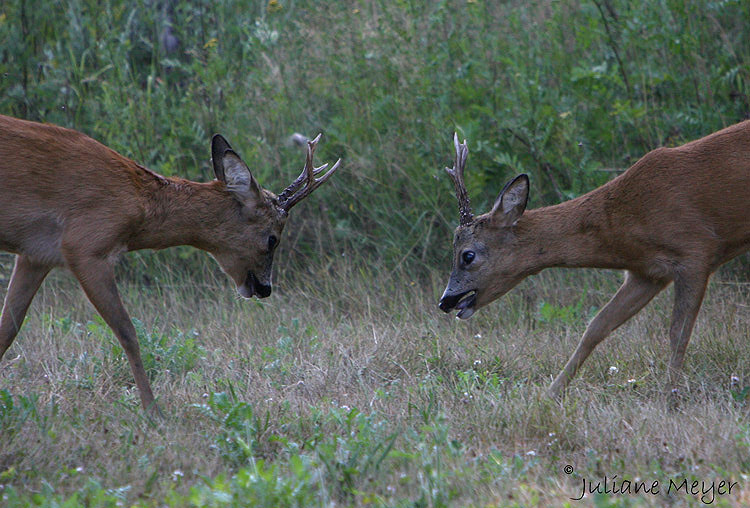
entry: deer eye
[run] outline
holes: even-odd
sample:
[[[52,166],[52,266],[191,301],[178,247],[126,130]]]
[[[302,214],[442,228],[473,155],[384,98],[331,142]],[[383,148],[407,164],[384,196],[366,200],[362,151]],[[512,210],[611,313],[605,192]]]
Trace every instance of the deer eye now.
[[[465,265],[469,265],[475,258],[475,253],[476,252],[468,250],[470,251],[464,251],[462,254],[462,260]]]
[[[278,243],[278,238],[274,235],[270,235],[268,239],[268,248],[269,250],[273,250],[276,246]]]

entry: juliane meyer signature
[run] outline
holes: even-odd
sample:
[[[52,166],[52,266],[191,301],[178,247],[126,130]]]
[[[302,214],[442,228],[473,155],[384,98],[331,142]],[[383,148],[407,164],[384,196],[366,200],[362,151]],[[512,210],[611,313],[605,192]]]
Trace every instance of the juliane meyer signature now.
[[[712,504],[718,498],[730,495],[739,491],[739,483],[731,480],[717,480],[711,481],[690,479],[685,477],[670,478],[666,480],[635,480],[621,479],[616,475],[590,480],[584,477],[580,477],[580,484],[575,496],[569,499],[577,501],[582,499],[589,494],[634,495],[658,495],[663,494],[667,496],[686,495],[696,498],[705,504]],[[568,475],[573,474],[573,467],[567,464],[563,470]]]

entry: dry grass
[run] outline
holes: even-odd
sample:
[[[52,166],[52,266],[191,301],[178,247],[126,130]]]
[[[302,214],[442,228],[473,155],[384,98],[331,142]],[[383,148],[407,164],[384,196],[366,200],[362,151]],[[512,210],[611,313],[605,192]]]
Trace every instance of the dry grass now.
[[[252,456],[284,465],[295,452],[306,459],[319,504],[405,504],[408,499],[424,505],[580,505],[691,505],[701,501],[684,493],[570,500],[579,495],[581,478],[596,482],[604,476],[662,482],[664,491],[670,479],[729,480],[740,482],[722,501],[731,507],[750,502],[745,476],[750,465],[748,402],[738,392],[750,383],[750,309],[747,284],[713,281],[689,349],[686,375],[688,388],[678,410],[668,411],[663,386],[671,289],[613,335],[590,358],[562,403],[547,400],[544,390],[573,349],[593,309],[605,302],[620,280],[616,273],[545,271],[464,324],[442,314],[435,305],[442,281],[438,272],[425,282],[344,265],[323,274],[311,271],[264,302],[238,300],[224,279],[207,276],[201,284],[168,274],[164,286],[123,284],[124,300],[145,331],[166,336],[168,346],[194,338],[194,346],[156,352],[153,386],[166,418],[154,426],[143,418],[124,357],[68,275],[53,275],[37,297],[21,335],[0,364],[0,389],[12,393],[17,409],[0,408],[3,436],[0,451],[0,483],[22,492],[44,491],[46,482],[62,499],[87,488],[93,480],[103,488],[128,487],[121,495],[128,501],[159,504],[223,473],[229,476],[254,460],[228,453],[222,444],[238,437],[226,420],[213,419],[195,405],[210,404],[214,392],[232,392],[234,403],[247,402],[258,419]],[[377,442],[384,442],[395,436],[392,450],[377,468],[356,461],[356,473],[348,484],[323,462],[326,439],[338,445],[331,457],[349,465],[355,444],[375,456]],[[23,396],[35,399],[33,417],[21,418],[20,401]],[[353,429],[345,421],[353,407],[368,420]],[[544,306],[574,310],[551,317],[540,309]],[[565,465],[573,466],[574,475],[563,473]]]

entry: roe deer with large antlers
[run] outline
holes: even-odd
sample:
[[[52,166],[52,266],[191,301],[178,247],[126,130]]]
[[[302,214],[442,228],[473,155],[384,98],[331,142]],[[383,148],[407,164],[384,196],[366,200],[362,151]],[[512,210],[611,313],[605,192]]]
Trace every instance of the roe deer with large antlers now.
[[[438,306],[446,313],[457,308],[459,318],[467,319],[477,310],[503,295],[526,277],[549,267],[588,267],[626,270],[624,283],[588,325],[575,351],[548,391],[553,396],[560,395],[592,350],[615,329],[641,309],[670,282],[674,282],[674,302],[670,332],[669,384],[674,387],[683,364],[684,355],[709,277],[719,266],[750,248],[750,121],[745,121],[676,148],[659,148],[648,153],[624,173],[602,186],[578,198],[549,207],[525,210],[529,191],[529,179],[523,173],[507,183],[488,213],[474,217],[462,178],[468,150],[454,135],[456,158],[453,168],[446,168],[453,179],[460,210],[460,224],[455,232],[452,274]]]
[[[339,166],[339,161],[326,172],[327,166],[313,167],[313,154],[320,135],[307,144],[306,161],[301,175],[278,196],[260,186],[246,165],[221,135],[214,136],[211,149],[216,181],[199,183],[177,178],[166,178],[141,166],[81,133],[56,126],[0,116],[0,249],[16,254],[15,264],[0,318],[0,359],[11,345],[21,326],[30,303],[51,268],[62,266],[70,270],[77,279],[91,302],[114,332],[126,353],[144,408],[158,412],[140,356],[135,329],[120,299],[115,281],[114,268],[117,256],[123,252],[146,248],[159,249],[179,245],[190,245],[209,252],[235,283],[240,296],[265,298],[271,294],[271,272],[273,255],[291,208],[328,179]]]

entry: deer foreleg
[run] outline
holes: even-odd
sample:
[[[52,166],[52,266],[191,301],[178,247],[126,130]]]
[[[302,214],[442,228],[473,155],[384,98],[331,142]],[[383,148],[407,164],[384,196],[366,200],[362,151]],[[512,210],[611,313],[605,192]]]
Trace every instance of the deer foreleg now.
[[[69,263],[70,268],[80,283],[87,296],[97,310],[116,335],[127,356],[143,406],[147,410],[158,413],[154,398],[141,358],[135,329],[129,316],[121,301],[116,285],[113,266],[104,259],[89,258]]]
[[[614,330],[644,307],[647,303],[667,285],[667,281],[655,281],[627,271],[625,281],[608,303],[600,310],[587,327],[575,351],[563,369],[549,388],[549,396],[558,397],[565,389],[585,360],[598,344]]]
[[[697,315],[702,303],[708,280],[708,276],[696,276],[689,277],[679,277],[675,279],[674,298],[674,303],[670,333],[670,342],[671,354],[668,379],[670,388],[675,388],[682,372],[685,353]]]
[[[18,255],[15,260],[15,264],[0,317],[0,360],[11,345],[22,325],[24,318],[32,300],[51,267],[34,263],[27,257],[23,255]]]

